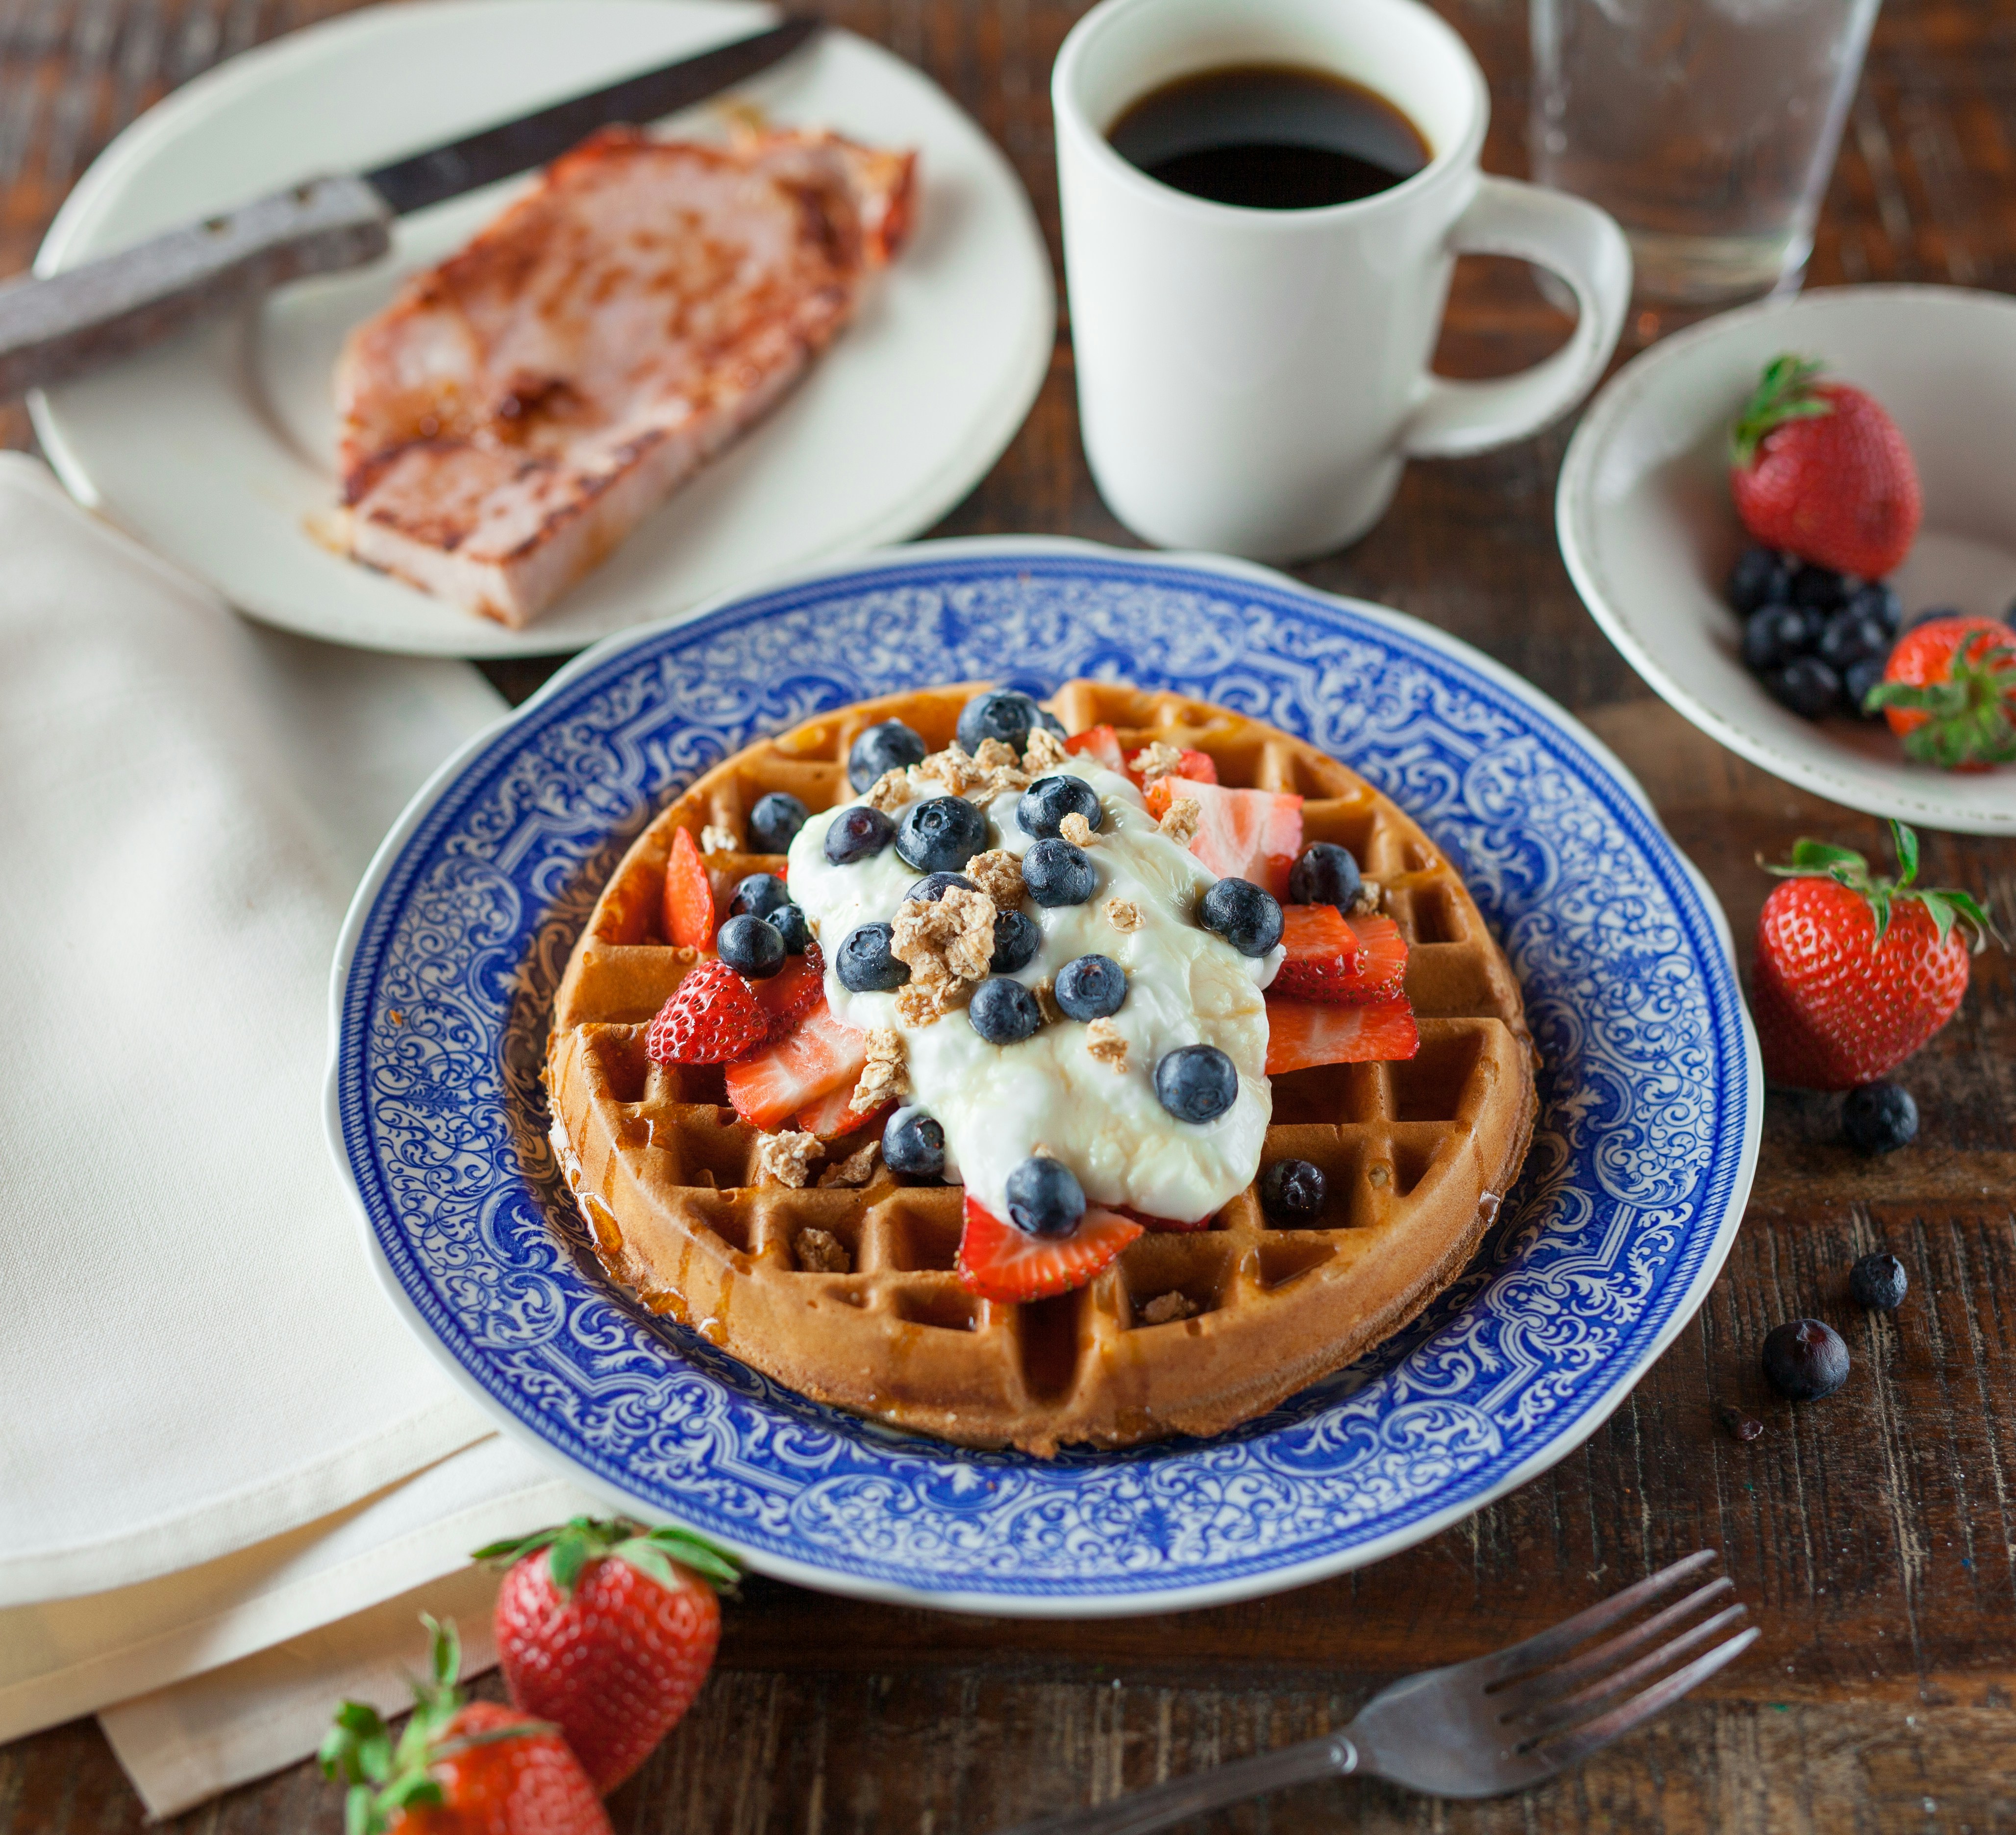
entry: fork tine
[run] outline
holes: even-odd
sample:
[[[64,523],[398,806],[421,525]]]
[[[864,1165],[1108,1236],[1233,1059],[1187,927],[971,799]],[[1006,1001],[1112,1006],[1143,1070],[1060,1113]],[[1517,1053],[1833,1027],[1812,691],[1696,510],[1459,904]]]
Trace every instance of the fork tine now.
[[[1586,1718],[1593,1709],[1630,1691],[1687,1653],[1712,1639],[1744,1617],[1748,1609],[1740,1602],[1706,1620],[1623,1668],[1561,1699],[1549,1701],[1512,1718],[1525,1721],[1529,1738]]]
[[[1599,1718],[1586,1723],[1561,1737],[1543,1743],[1533,1754],[1561,1770],[1579,1763],[1603,1747],[1660,1713],[1744,1652],[1762,1635],[1760,1629],[1752,1627],[1696,1658],[1694,1661]]]
[[[1690,1617],[1708,1602],[1733,1591],[1733,1581],[1726,1575],[1719,1577],[1648,1618],[1593,1648],[1563,1663],[1489,1691],[1502,1695],[1501,1705],[1507,1714],[1518,1713],[1567,1694],[1587,1681],[1604,1674],[1630,1651],[1662,1635]]]
[[[1597,1633],[1622,1621],[1644,1603],[1669,1591],[1717,1559],[1719,1549],[1700,1549],[1543,1632],[1477,1661],[1473,1674],[1481,1674],[1494,1682],[1546,1666]]]

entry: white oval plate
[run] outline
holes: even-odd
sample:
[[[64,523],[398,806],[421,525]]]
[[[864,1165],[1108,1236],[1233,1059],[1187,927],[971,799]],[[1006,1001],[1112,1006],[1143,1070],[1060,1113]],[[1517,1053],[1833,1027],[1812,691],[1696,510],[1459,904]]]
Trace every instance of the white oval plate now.
[[[1712,738],[1776,775],[1838,804],[1934,829],[1984,833],[2016,833],[2016,772],[1948,774],[1908,760],[1886,727],[1838,718],[1819,725],[1801,719],[1774,702],[1741,663],[1740,621],[1721,596],[1726,572],[1747,541],[1729,499],[1725,433],[1768,360],[1784,351],[1823,358],[1832,374],[1870,392],[1894,417],[1912,448],[1924,488],[1924,523],[1910,557],[1893,577],[1910,616],[1939,605],[2000,617],[2016,599],[2016,300],[1954,288],[1898,286],[1830,289],[1722,315],[1655,345],[1613,377],[1579,426],[1565,459],[1556,504],[1558,536],[1571,577],[1601,628],[1653,690]]]
[[[686,487],[546,616],[513,632],[329,553],[308,534],[308,520],[337,502],[330,376],[344,333],[387,301],[404,276],[453,252],[529,180],[492,186],[400,221],[391,257],[362,272],[295,283],[242,318],[203,326],[102,374],[46,392],[31,403],[42,445],[70,491],[262,620],[325,639],[387,650],[473,657],[549,653],[692,608],[736,583],[845,550],[904,538],[931,526],[981,480],[1023,422],[1046,374],[1053,342],[1055,287],[1042,237],[1020,179],[985,135],[933,82],[894,56],[848,32],[836,31],[732,94],[779,124],[826,127],[873,144],[918,147],[920,200],[916,233],[848,330],[779,409]],[[65,203],[36,261],[38,273],[67,268],[159,230],[321,172],[361,170],[535,106],[761,28],[774,11],[743,0],[441,0],[354,13],[247,52],[177,92],[117,138]],[[675,120],[695,134],[717,133],[722,97]]]

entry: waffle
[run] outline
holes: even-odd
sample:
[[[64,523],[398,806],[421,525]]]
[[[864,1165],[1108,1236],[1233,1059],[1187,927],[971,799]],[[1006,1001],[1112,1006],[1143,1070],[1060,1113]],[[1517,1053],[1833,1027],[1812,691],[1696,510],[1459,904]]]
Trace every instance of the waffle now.
[[[924,690],[839,709],[740,752],[700,777],[633,844],[599,898],[559,990],[545,1071],[561,1162],[605,1268],[643,1302],[797,1392],[897,1427],[981,1448],[1010,1445],[1046,1457],[1067,1442],[1111,1446],[1227,1430],[1337,1368],[1405,1325],[1463,1269],[1520,1169],[1537,1110],[1532,1051],[1517,983],[1460,877],[1415,822],[1355,773],[1302,741],[1224,708],[1111,684],[1072,682],[1049,703],[1070,732],[1110,722],[1129,750],[1157,739],[1209,753],[1223,783],[1300,793],[1306,840],[1349,847],[1410,944],[1406,985],[1420,1023],[1420,1049],[1408,1062],[1323,1067],[1276,1077],[1263,1163],[1294,1156],[1322,1167],[1329,1190],[1322,1229],[1271,1228],[1250,1186],[1196,1233],[1148,1232],[1080,1290],[1008,1306],[974,1297],[954,1272],[963,1221],[961,1189],[909,1181],[879,1165],[865,1188],[794,1188],[763,1180],[756,1164],[761,1135],[729,1107],[720,1067],[654,1064],[646,1054],[647,1024],[697,956],[664,938],[661,888],[675,829],[744,831],[744,812],[769,790],[790,790],[815,811],[849,797],[844,762],[854,736],[870,722],[900,718],[934,748],[951,743],[959,711],[982,684]],[[782,857],[715,852],[706,858],[718,881],[783,866]],[[868,1142],[868,1133],[831,1144],[829,1164]]]

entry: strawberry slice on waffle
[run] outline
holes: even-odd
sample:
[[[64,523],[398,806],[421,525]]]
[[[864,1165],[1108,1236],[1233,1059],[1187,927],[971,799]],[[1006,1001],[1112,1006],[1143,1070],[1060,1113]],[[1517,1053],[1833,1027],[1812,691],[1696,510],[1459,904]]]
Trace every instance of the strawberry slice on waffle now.
[[[813,1134],[823,1140],[830,1140],[874,1126],[877,1131],[896,1105],[887,1099],[864,1113],[855,1109],[855,1086],[848,1085],[817,1099],[799,1113],[795,1124],[799,1130]]]
[[[1395,1061],[1413,1057],[1419,1046],[1419,1034],[1411,1006],[1404,995],[1371,1004],[1348,1006],[1277,997],[1270,993],[1266,1000],[1269,1031],[1265,1071],[1269,1077],[1321,1065],[1352,1063]]]
[[[1069,736],[1064,742],[1064,749],[1068,754],[1091,756],[1107,768],[1120,773],[1126,769],[1115,729],[1109,724],[1100,724]]]
[[[1304,1001],[1350,1005],[1373,1004],[1391,1000],[1402,992],[1408,953],[1406,939],[1392,919],[1380,915],[1362,915],[1347,920],[1332,905],[1284,905],[1283,909],[1284,959],[1269,992]]]
[[[711,881],[690,831],[683,827],[675,831],[668,862],[664,896],[664,920],[666,934],[674,944],[711,952],[716,930],[716,906]]]
[[[1088,1207],[1069,1236],[1044,1236],[1026,1233],[989,1213],[969,1194],[963,1202],[963,1229],[956,1262],[960,1279],[970,1291],[992,1302],[1015,1304],[1065,1293],[1086,1284],[1143,1232],[1141,1225],[1113,1211]]]
[[[755,997],[771,1018],[768,1037],[773,1042],[783,1038],[823,996],[824,958],[817,941],[809,941],[803,955],[787,956],[783,967],[775,975],[751,984]]]
[[[1209,754],[1192,748],[1179,748],[1179,759],[1174,775],[1191,782],[1215,785],[1219,783],[1216,765]],[[1141,748],[1126,761],[1126,771],[1138,786],[1143,783],[1140,771],[1141,761],[1148,748]]]
[[[1159,820],[1179,797],[1193,801],[1199,806],[1199,825],[1189,850],[1219,878],[1237,877],[1259,885],[1280,899],[1285,895],[1289,871],[1302,847],[1302,798],[1294,793],[1228,787],[1175,775],[1157,778],[1144,793],[1149,812]]]
[[[768,1132],[837,1089],[852,1088],[866,1063],[866,1034],[839,1022],[821,997],[784,1037],[728,1065],[725,1074],[729,1097],[741,1119]]]
[[[764,1040],[769,1031],[769,1018],[743,978],[717,959],[710,957],[682,980],[650,1024],[646,1034],[646,1055],[659,1063],[711,1064],[734,1060]]]

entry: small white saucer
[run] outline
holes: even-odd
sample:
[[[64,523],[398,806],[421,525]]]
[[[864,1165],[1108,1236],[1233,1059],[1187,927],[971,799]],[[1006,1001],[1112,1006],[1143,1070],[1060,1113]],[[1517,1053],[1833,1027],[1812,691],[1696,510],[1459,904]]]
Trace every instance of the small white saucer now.
[[[527,178],[488,188],[401,220],[391,257],[363,270],[283,287],[255,313],[207,326],[32,403],[41,441],[70,491],[261,620],[335,642],[394,651],[487,657],[559,652],[688,609],[736,584],[841,552],[902,539],[928,527],[979,482],[1022,423],[1047,371],[1053,347],[1055,286],[1035,216],[1013,169],[974,122],[920,72],[874,45],[837,28],[751,83],[677,120],[697,134],[718,134],[722,103],[748,102],[780,125],[825,126],[871,143],[919,149],[920,211],[913,239],[801,388],[641,527],[603,566],[525,631],[508,631],[326,552],[309,527],[337,502],[330,372],[348,327],[386,304],[404,276],[453,252]],[[550,100],[761,29],[774,11],[743,0],[440,0],[435,5],[371,7],[286,36],[188,84],[131,126],[96,161],[61,210],[36,262],[45,274],[317,173],[361,170]]]
[[[1712,738],[1777,775],[1834,802],[1939,830],[2016,834],[2016,771],[1949,774],[1908,760],[1886,727],[1839,718],[1815,725],[1779,706],[1741,664],[1740,620],[1723,599],[1723,581],[1747,539],[1729,498],[1726,431],[1769,359],[1786,351],[1824,359],[1832,376],[1867,390],[1893,416],[1912,448],[1924,488],[1924,523],[1910,557],[1893,577],[1910,617],[1936,606],[2000,617],[2016,598],[2016,299],[1946,287],[1888,286],[1831,289],[1719,315],[1654,346],[1613,377],[1580,424],[1567,452],[1557,499],[1557,531],[1567,567],[1582,599],[1606,634],[1656,693]]]

